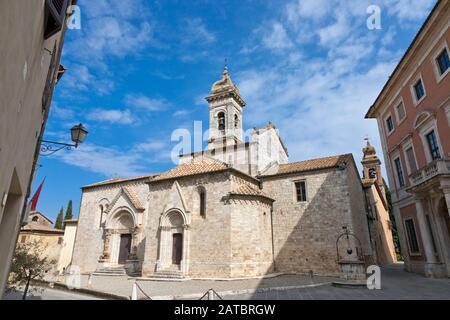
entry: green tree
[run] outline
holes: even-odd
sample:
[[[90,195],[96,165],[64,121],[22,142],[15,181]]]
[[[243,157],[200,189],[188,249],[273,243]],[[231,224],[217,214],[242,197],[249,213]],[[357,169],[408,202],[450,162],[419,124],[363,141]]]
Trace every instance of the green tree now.
[[[71,220],[73,218],[72,209],[72,200],[69,200],[67,209],[65,215],[64,220]]]
[[[55,264],[57,260],[51,260],[43,254],[47,247],[40,241],[35,240],[29,242],[18,244],[14,253],[13,260],[12,258],[11,273],[8,282],[8,291],[17,291],[24,286],[24,289],[22,299],[26,300],[28,292],[37,291],[37,288],[30,288],[31,281],[42,280],[47,272],[50,271]]]
[[[61,229],[61,230],[63,229],[63,225],[64,211],[63,207],[62,206],[57,217],[55,224],[55,228],[57,229]]]
[[[69,200],[69,203],[67,205],[66,216],[65,214],[64,220],[71,220],[73,218],[72,211],[72,200]],[[66,225],[64,222],[64,227],[65,229]]]

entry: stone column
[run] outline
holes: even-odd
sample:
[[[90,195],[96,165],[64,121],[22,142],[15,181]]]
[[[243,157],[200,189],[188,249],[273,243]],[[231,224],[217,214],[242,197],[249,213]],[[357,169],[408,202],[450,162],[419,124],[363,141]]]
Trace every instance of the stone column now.
[[[189,252],[190,232],[190,226],[186,224],[184,225],[183,226],[183,248],[181,266],[181,270],[184,276],[188,274],[189,266]]]
[[[131,249],[130,254],[128,258],[130,260],[137,260],[137,248],[138,242],[139,230],[138,228],[134,228],[132,231],[132,236]]]
[[[426,259],[425,268],[425,276],[433,276],[434,274],[433,269],[433,265],[437,263],[432,241],[432,236],[430,233],[428,224],[426,220],[425,213],[423,206],[423,199],[419,198],[416,198],[415,201],[416,208],[417,218],[419,225],[422,242],[425,255]]]
[[[447,207],[449,217],[450,219],[450,187],[448,188],[443,188],[443,192],[444,194]]]
[[[100,259],[105,260],[109,260],[110,256],[110,242],[112,234],[111,230],[106,230],[105,232],[105,236],[103,253]]]

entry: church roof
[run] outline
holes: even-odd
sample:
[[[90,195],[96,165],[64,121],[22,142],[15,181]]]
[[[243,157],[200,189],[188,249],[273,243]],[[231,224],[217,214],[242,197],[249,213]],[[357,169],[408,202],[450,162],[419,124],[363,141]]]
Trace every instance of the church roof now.
[[[269,196],[260,190],[247,184],[243,184],[234,188],[230,193],[230,195],[250,196],[261,197],[268,199],[273,201],[273,199]]]
[[[345,154],[343,155],[333,156],[303,161],[279,165],[278,171],[274,174],[270,174],[265,176],[273,176],[286,174],[293,173],[310,171],[333,168],[339,167],[353,161],[353,154]]]
[[[195,175],[215,172],[227,170],[231,168],[230,166],[225,163],[211,159],[205,160],[206,159],[199,160],[195,160],[195,159],[188,163],[182,164],[174,168],[151,179],[151,181],[158,181],[176,178]]]
[[[95,187],[102,186],[110,185],[125,182],[130,182],[135,181],[144,180],[157,176],[156,174],[147,174],[149,175],[145,175],[128,178],[113,178],[96,183],[88,185],[82,187],[82,189],[86,189]]]

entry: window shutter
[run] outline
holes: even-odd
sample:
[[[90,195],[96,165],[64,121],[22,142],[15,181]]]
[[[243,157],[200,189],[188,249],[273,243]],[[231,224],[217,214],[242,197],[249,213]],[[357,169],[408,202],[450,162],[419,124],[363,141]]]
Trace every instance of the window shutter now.
[[[46,20],[44,33],[44,37],[46,40],[58,32],[62,30],[63,25],[65,21],[66,11],[68,6],[69,0],[46,0],[45,4],[46,14]]]

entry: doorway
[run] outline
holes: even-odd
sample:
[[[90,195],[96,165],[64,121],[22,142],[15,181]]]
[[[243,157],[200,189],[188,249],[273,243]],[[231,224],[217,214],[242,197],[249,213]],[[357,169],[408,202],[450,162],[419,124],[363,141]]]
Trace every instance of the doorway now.
[[[182,240],[183,235],[180,233],[175,233],[177,234],[173,234],[173,239],[172,258],[172,264],[175,265],[179,265],[181,264],[182,256],[182,250],[183,238]]]
[[[121,264],[125,264],[131,252],[131,246],[132,238],[131,234],[122,234],[120,237],[120,245],[118,263]]]

